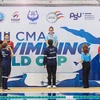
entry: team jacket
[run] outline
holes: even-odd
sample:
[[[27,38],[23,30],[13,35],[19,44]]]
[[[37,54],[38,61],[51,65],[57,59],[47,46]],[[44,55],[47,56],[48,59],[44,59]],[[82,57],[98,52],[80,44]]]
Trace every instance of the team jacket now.
[[[57,63],[56,60],[57,52],[57,48],[52,45],[53,46],[48,46],[44,52],[44,58],[43,63],[44,65],[49,64],[49,65]]]

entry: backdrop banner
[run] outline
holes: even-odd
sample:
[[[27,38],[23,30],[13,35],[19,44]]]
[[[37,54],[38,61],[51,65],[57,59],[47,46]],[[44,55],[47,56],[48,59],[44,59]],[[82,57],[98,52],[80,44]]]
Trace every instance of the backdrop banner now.
[[[100,7],[91,6],[87,7],[80,7],[82,6],[74,7],[45,7],[19,6],[5,7],[7,6],[3,7],[0,7],[0,39],[4,41],[4,34],[9,31],[10,36],[10,40],[14,42],[14,56],[12,59],[12,65],[11,74],[8,82],[9,86],[46,86],[47,84],[47,74],[46,70],[43,65],[43,54],[46,47],[45,38],[48,34],[48,30],[50,26],[54,26],[54,31],[58,38],[58,46],[57,44],[58,52],[57,59],[58,63],[57,70],[57,85],[60,86],[69,86],[71,82],[72,81],[77,83],[74,84],[78,84],[82,79],[81,68],[82,70],[82,65],[81,63],[77,63],[81,58],[81,51],[83,43],[88,45],[90,49],[90,53],[92,57],[91,65],[90,78],[94,83],[90,83],[94,86],[100,86],[100,57],[98,53],[98,47],[100,43],[100,13],[97,13],[100,11]]]

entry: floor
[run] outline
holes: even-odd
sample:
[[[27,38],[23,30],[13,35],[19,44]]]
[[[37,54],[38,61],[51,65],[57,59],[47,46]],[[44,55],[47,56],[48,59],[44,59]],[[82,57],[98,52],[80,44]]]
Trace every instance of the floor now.
[[[48,89],[45,87],[29,87],[25,88],[10,88],[10,90],[5,90],[4,92],[1,88],[0,91],[0,100],[100,100],[100,87],[92,87],[88,88],[76,87],[58,87],[54,89],[52,88]]]

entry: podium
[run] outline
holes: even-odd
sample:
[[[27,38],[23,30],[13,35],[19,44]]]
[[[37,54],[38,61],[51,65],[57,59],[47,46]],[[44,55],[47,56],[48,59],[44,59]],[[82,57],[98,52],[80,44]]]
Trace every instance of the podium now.
[[[47,80],[47,73],[27,73],[23,74],[23,77],[19,79],[20,78],[16,79],[18,78],[15,79],[11,78],[13,79],[9,79],[8,84],[8,86],[15,87],[45,87],[49,84],[46,83],[48,83]],[[56,83],[57,87],[79,87],[80,86],[79,79],[79,73],[57,73],[56,78]]]

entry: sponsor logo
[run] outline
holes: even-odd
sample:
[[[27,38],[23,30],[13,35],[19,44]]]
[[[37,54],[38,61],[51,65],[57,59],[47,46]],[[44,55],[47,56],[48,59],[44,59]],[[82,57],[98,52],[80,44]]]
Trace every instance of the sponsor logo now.
[[[84,18],[84,20],[94,20],[95,18],[95,16],[91,13],[75,13],[71,12],[69,16],[71,18],[69,19],[77,20],[81,18]]]
[[[13,22],[19,22],[20,20],[19,16],[19,12],[17,11],[13,13],[11,20]]]
[[[58,20],[64,17],[63,14],[59,11],[55,11],[57,12],[50,12],[46,17],[47,21],[50,23],[54,23]]]
[[[37,24],[36,20],[38,20],[39,16],[38,12],[36,11],[29,11],[27,15],[27,17],[31,22],[28,23],[31,24]]]
[[[0,13],[0,22],[3,22],[5,18],[4,14],[1,12]]]

